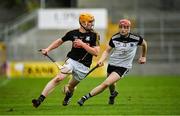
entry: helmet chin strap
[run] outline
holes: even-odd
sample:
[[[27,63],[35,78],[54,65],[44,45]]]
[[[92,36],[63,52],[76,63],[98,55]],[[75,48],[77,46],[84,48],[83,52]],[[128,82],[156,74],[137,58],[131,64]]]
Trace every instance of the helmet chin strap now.
[[[80,21],[79,22],[79,23],[83,28],[85,30],[88,32],[92,30],[93,29],[87,29],[82,25]],[[86,25],[87,25],[87,24],[86,23]]]

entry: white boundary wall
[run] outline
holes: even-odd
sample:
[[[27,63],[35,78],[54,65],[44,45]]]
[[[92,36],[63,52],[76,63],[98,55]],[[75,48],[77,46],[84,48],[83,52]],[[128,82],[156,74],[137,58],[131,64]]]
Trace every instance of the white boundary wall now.
[[[108,20],[107,10],[105,9],[42,9],[38,11],[38,28],[41,29],[67,29],[78,28],[79,26],[79,15],[82,13],[88,13],[86,12],[93,14],[95,18],[95,28],[98,29],[105,29],[107,28]]]

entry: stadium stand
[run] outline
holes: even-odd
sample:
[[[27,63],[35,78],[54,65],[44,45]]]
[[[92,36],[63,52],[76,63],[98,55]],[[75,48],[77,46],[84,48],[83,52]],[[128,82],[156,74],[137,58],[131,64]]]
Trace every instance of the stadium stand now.
[[[117,32],[117,21],[122,18],[129,18],[133,23],[133,31],[141,34],[147,40],[148,44],[148,62],[146,65],[142,66],[135,65],[132,74],[137,74],[141,73],[142,75],[147,74],[180,74],[178,70],[180,66],[180,38],[180,22],[179,24],[180,17],[179,12],[180,10],[177,4],[180,4],[180,1],[176,0],[160,0],[154,1],[134,0],[130,2],[126,0],[113,0],[104,2],[104,0],[78,0],[78,8],[107,8],[108,10],[109,21],[108,28],[106,31],[106,34],[100,33],[104,37],[105,34],[105,41],[102,42],[102,48],[104,49],[107,42],[113,33]],[[36,49],[43,48],[55,39],[62,36],[67,30],[39,30],[37,27],[37,11],[36,11],[23,17],[17,21],[13,22],[9,28],[5,30],[1,37],[7,42],[8,60],[22,61],[31,60],[44,60],[37,54]],[[64,45],[61,49],[63,50],[56,50],[52,52],[53,57],[59,60],[63,60],[64,57],[69,49],[69,45]],[[169,4],[173,5],[173,8],[166,5],[164,2],[169,2]],[[137,61],[133,62],[137,65]],[[137,54],[136,59],[137,60],[138,56]],[[58,55],[61,54],[61,57]]]

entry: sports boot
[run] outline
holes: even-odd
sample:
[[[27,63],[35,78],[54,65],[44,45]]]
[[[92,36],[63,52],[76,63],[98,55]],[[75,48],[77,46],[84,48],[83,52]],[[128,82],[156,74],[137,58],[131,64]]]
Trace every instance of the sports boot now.
[[[83,106],[83,105],[86,100],[87,99],[83,96],[77,103],[81,106]]]
[[[109,100],[109,102],[108,103],[113,105],[114,103],[115,98],[118,94],[117,90],[116,92],[115,90],[114,93],[110,95]]]
[[[67,92],[62,104],[64,105],[62,106],[64,106],[68,105],[70,101],[73,94],[69,92]]]
[[[37,108],[41,103],[42,102],[36,99],[33,99],[32,102],[34,107]]]

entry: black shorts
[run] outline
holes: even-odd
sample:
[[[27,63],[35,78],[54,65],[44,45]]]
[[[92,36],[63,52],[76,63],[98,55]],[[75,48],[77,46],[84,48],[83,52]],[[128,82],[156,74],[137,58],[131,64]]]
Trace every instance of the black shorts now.
[[[129,69],[122,67],[115,66],[111,65],[108,65],[107,69],[107,73],[110,74],[113,72],[115,72],[121,77],[125,76],[123,75],[128,73],[127,72],[129,71]]]

